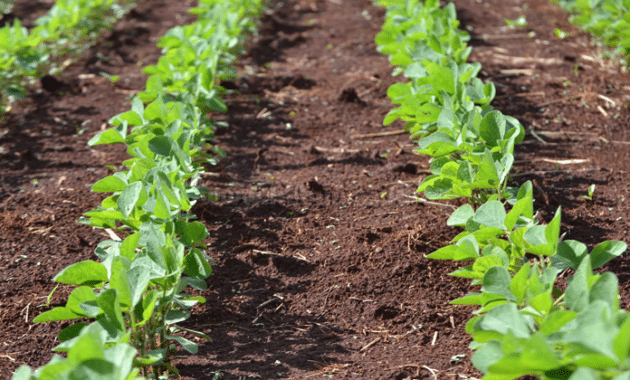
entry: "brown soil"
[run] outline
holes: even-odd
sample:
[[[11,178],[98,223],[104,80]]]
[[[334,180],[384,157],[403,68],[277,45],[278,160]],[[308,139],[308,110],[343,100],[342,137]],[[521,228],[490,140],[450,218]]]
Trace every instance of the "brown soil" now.
[[[405,379],[428,378],[451,379],[481,376],[470,364],[469,338],[463,328],[473,309],[450,306],[448,302],[470,291],[468,282],[446,275],[459,265],[425,259],[425,255],[446,244],[458,231],[445,225],[454,203],[438,205],[413,200],[416,186],[428,172],[428,159],[414,154],[408,135],[368,136],[402,128],[399,123],[384,129],[380,123],[390,107],[385,90],[395,81],[386,58],[375,51],[374,36],[382,26],[384,11],[363,0],[286,0],[275,4],[261,20],[260,31],[239,66],[239,79],[223,84],[238,91],[228,99],[229,113],[215,116],[231,126],[217,131],[217,142],[229,154],[206,178],[205,185],[220,197],[218,201],[203,200],[194,210],[211,232],[208,252],[216,261],[204,304],[197,307],[187,325],[211,335],[212,342],[201,343],[199,355],[186,355],[176,363],[185,379],[310,378]],[[32,324],[33,317],[51,307],[63,305],[71,289],[60,287],[45,307],[46,298],[53,288],[52,277],[69,264],[89,258],[105,233],[75,223],[83,213],[98,206],[103,196],[90,192],[90,185],[108,174],[107,165],[118,165],[126,158],[123,146],[87,147],[86,142],[114,115],[128,109],[130,97],[145,86],[140,67],[155,62],[160,53],[154,43],[168,28],[192,20],[185,12],[193,1],[155,0],[140,4],[105,39],[65,71],[60,88],[51,93],[37,88],[1,124],[0,217],[0,337],[0,376],[5,380],[22,363],[40,367],[50,359],[62,323]],[[520,119],[530,133],[518,149],[516,183],[535,179],[540,220],[547,221],[558,206],[562,206],[564,238],[581,240],[591,246],[607,239],[625,240],[630,220],[627,204],[629,174],[626,168],[630,153],[628,98],[630,82],[615,64],[601,61],[587,35],[570,26],[564,14],[544,0],[521,1],[455,0],[460,19],[472,35],[473,60],[483,63],[483,78],[495,82],[498,92],[495,108]],[[630,267],[623,257],[606,266],[620,277],[622,304],[628,307]],[[527,16],[527,28],[509,30],[503,21],[523,15]],[[593,202],[582,199],[590,183],[597,185]],[[102,72],[122,76],[115,85],[98,75]],[[562,41],[553,34],[557,26],[571,35]]]

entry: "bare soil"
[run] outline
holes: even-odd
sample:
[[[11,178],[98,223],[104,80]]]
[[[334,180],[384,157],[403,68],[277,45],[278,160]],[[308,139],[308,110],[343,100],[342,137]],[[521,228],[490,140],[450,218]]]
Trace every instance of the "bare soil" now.
[[[217,131],[217,142],[228,154],[205,178],[205,185],[219,197],[219,201],[203,200],[193,210],[210,229],[209,254],[215,259],[214,272],[208,281],[207,303],[196,307],[187,326],[208,333],[213,341],[200,343],[199,355],[185,355],[175,363],[184,379],[310,378],[367,379],[454,379],[482,377],[470,364],[469,338],[464,329],[473,308],[449,306],[449,301],[471,291],[467,281],[447,276],[459,265],[425,259],[427,254],[447,244],[459,231],[445,224],[457,201],[435,204],[415,201],[415,188],[428,172],[428,159],[413,153],[414,146],[406,134],[377,135],[402,129],[399,123],[384,128],[381,121],[390,108],[385,90],[396,81],[386,57],[377,52],[373,39],[383,23],[384,11],[365,0],[287,0],[272,3],[238,68],[239,78],[223,85],[236,91],[228,99],[229,113],[212,116],[230,125]],[[103,196],[90,192],[90,185],[112,172],[105,165],[117,166],[127,157],[123,146],[87,147],[87,140],[106,125],[107,119],[129,108],[129,99],[145,85],[141,68],[160,57],[155,42],[170,27],[192,21],[185,11],[193,1],[154,0],[143,2],[63,74],[57,89],[37,87],[0,125],[0,205],[3,211],[0,221],[0,377],[7,380],[19,365],[41,366],[50,360],[62,323],[32,324],[33,317],[49,308],[64,305],[71,289],[60,287],[45,307],[54,275],[69,264],[94,257],[93,249],[107,234],[75,223],[79,216],[99,205]],[[547,221],[561,205],[564,236],[593,246],[606,239],[627,240],[630,137],[628,104],[630,79],[615,63],[602,60],[587,34],[569,25],[565,14],[546,1],[455,0],[462,26],[471,32],[472,60],[483,63],[482,78],[496,83],[498,94],[494,107],[520,120],[529,132],[518,149],[514,182],[534,181],[540,221]],[[620,277],[622,306],[628,307],[630,266],[624,256],[606,266]],[[14,17],[28,19],[27,12],[45,4],[18,0]],[[526,28],[508,29],[504,21],[524,14],[529,22]],[[593,201],[582,199],[591,183],[597,185]],[[115,85],[101,76],[101,72],[122,77]],[[554,35],[555,27],[570,34],[563,41]]]

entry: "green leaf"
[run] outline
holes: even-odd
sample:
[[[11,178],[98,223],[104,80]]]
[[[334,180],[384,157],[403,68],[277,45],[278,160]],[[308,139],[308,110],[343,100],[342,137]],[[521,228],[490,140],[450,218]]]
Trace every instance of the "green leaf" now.
[[[499,257],[492,255],[486,256],[481,256],[473,263],[472,268],[474,271],[480,273],[484,275],[492,268],[496,266],[502,267],[504,263],[502,261]]]
[[[120,247],[120,252],[121,256],[125,257],[130,260],[133,261],[135,257],[136,251],[141,235],[141,234],[137,232],[124,239]]]
[[[514,276],[511,280],[509,287],[510,291],[515,297],[519,303],[523,303],[525,295],[526,285],[530,271],[530,263],[526,262],[519,270]]]
[[[561,212],[561,207],[558,207],[554,216],[552,220],[545,229],[545,234],[546,242],[551,245],[555,248],[558,244],[560,234]]]
[[[492,309],[478,320],[476,324],[483,331],[494,331],[504,335],[510,332],[517,338],[528,338],[530,335],[530,330],[524,318],[519,312],[516,304],[512,303],[507,303],[498,306]]]
[[[474,221],[488,227],[493,227],[505,230],[507,229],[505,222],[506,214],[505,209],[502,203],[498,201],[490,201],[480,206],[473,216],[473,221]]]
[[[180,240],[181,242],[190,247],[197,245],[204,239],[208,236],[208,232],[206,227],[201,223],[197,221],[192,222],[188,223],[184,221],[179,221],[176,225],[176,232],[181,235]]]
[[[446,225],[453,226],[465,226],[466,222],[474,215],[474,210],[470,204],[465,204],[454,211],[449,218]]]
[[[504,222],[508,231],[511,231],[514,227],[519,218],[523,214],[524,210],[534,201],[531,197],[525,197],[527,198],[520,199],[512,208],[507,214]]]
[[[506,120],[502,113],[498,111],[492,111],[483,117],[481,121],[480,127],[480,134],[484,141],[485,141],[491,146],[498,146],[500,140],[502,140],[505,135]]]
[[[77,314],[72,311],[66,307],[56,307],[53,309],[42,313],[32,320],[34,323],[38,323],[55,321],[64,320],[70,320],[84,318],[87,316],[84,314]]]
[[[212,268],[205,258],[202,255],[201,251],[197,249],[193,249],[189,254],[184,257],[184,271],[187,276],[197,279],[204,279],[208,277],[212,272]]]
[[[520,355],[519,361],[522,367],[528,368],[531,371],[545,371],[554,369],[561,364],[554,354],[553,350],[545,340],[544,336],[542,334],[538,333],[534,335],[523,344],[523,350]]]
[[[627,359],[630,352],[630,318],[628,318],[628,314],[626,314],[626,318],[624,322],[621,326],[619,331],[617,335],[613,341],[613,349],[615,353],[622,363],[624,361]]]
[[[538,330],[541,334],[545,335],[549,335],[558,331],[564,326],[571,321],[577,316],[576,312],[568,310],[559,310],[552,313],[545,319],[543,323]]]
[[[114,260],[112,264],[111,272],[110,289],[116,289],[118,292],[118,296],[119,302],[123,305],[128,307],[132,307],[134,305],[131,301],[131,288],[128,277],[128,272],[123,263],[120,259],[120,257],[117,257],[118,260]]]
[[[145,321],[152,319],[154,309],[159,296],[157,290],[152,290],[147,293],[143,299],[142,303],[143,309],[142,316]]]
[[[108,280],[108,273],[106,267],[102,264],[89,259],[72,265],[63,270],[53,278],[53,281],[60,283],[79,286],[84,285],[97,284]]]
[[[96,182],[92,187],[92,191],[99,192],[115,192],[124,190],[128,185],[121,179],[115,176],[108,176]]]
[[[463,267],[453,272],[452,272],[448,274],[455,277],[459,277],[473,279],[482,279],[484,274],[484,272],[480,272],[473,270],[473,266],[472,265],[468,265],[468,266]]]
[[[168,336],[167,334],[166,339],[175,341],[179,343],[184,349],[190,353],[195,354],[198,352],[198,347],[196,343],[192,342],[189,340],[180,336],[172,335],[174,336]]]
[[[588,308],[589,302],[589,291],[588,280],[592,275],[592,270],[590,262],[590,257],[586,256],[582,261],[565,292],[565,303],[568,309],[578,312]]]
[[[184,321],[189,318],[191,314],[190,311],[186,310],[169,310],[166,315],[165,318],[165,324],[169,325],[178,323]]]
[[[504,357],[503,349],[500,342],[496,341],[491,341],[484,344],[478,349],[474,353],[472,357],[472,362],[474,367],[487,374],[490,370],[489,371],[490,367]]]
[[[606,241],[596,246],[592,251],[590,255],[591,256],[592,268],[597,268],[603,265],[612,259],[621,255],[625,252],[627,248],[627,244],[623,242],[619,241]]]
[[[581,262],[588,252],[587,246],[579,241],[571,240],[566,240],[561,242],[558,246],[557,254],[553,256],[553,266],[562,271],[568,268],[577,269]]]
[[[85,332],[79,336],[68,353],[68,361],[76,365],[91,359],[102,359],[104,356],[104,345],[99,334],[93,329],[85,329]]]
[[[110,144],[123,143],[127,134],[128,127],[128,123],[124,122],[115,128],[108,129],[100,132],[88,141],[88,146],[94,146],[104,144]]]
[[[517,300],[510,290],[510,284],[512,279],[507,269],[501,266],[493,266],[487,270],[483,278],[482,284],[482,292],[500,295],[505,297],[511,301],[516,302]]]
[[[600,300],[608,303],[613,310],[619,310],[619,286],[617,277],[612,272],[604,272],[591,287],[590,292],[589,299],[591,303]]]
[[[596,373],[592,368],[583,367],[579,367],[573,373],[569,379],[570,380],[598,380],[598,376],[597,378]]]
[[[606,302],[597,300],[589,305],[580,312],[576,318],[577,324],[577,328],[564,336],[567,343],[575,343],[581,345],[585,348],[593,351],[589,352],[582,349],[582,353],[596,353],[612,359],[612,367],[616,364],[616,356],[613,350],[613,344],[619,329],[614,322],[613,311]],[[590,364],[600,368],[605,367],[601,357],[599,360],[602,366],[596,363]]]
[[[145,269],[145,267],[137,266],[132,268],[127,272],[128,280],[130,288],[131,304],[136,305],[141,299],[151,279],[150,272]]]
[[[99,306],[104,312],[107,319],[117,330],[121,331],[126,332],[126,330],[118,297],[117,291],[113,289],[109,289],[100,294],[97,301]]]
[[[84,327],[88,326],[88,324],[84,322],[78,322],[76,323],[71,325],[65,328],[58,334],[58,338],[60,342],[64,342],[74,338],[78,336],[81,332]]]
[[[23,364],[17,369],[11,378],[11,380],[30,380],[32,376],[33,373],[31,369],[28,365]]]
[[[125,217],[129,217],[137,202],[140,196],[143,187],[141,182],[133,182],[126,187],[121,193],[118,198],[117,203],[118,209]]]

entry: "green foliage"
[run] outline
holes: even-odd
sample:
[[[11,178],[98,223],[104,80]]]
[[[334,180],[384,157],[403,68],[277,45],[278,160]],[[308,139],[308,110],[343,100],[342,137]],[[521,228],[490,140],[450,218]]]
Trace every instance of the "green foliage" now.
[[[154,379],[177,375],[177,369],[169,363],[178,345],[190,353],[198,352],[197,344],[184,337],[183,332],[209,340],[206,334],[177,325],[190,317],[190,308],[206,300],[202,297],[194,297],[184,292],[187,287],[205,291],[205,279],[212,273],[211,260],[200,248],[207,248],[203,242],[208,235],[206,227],[195,219],[191,209],[197,200],[209,191],[197,186],[204,168],[202,164],[215,162],[215,156],[204,152],[213,136],[213,122],[204,116],[208,109],[224,110],[225,105],[218,96],[222,91],[215,81],[232,70],[230,65],[239,51],[243,33],[253,29],[252,19],[261,9],[261,1],[202,0],[192,12],[199,15],[199,20],[190,26],[173,28],[158,42],[169,58],[168,71],[158,71],[148,79],[146,89],[133,99],[130,110],[110,119],[113,128],[101,132],[89,141],[89,145],[125,143],[131,158],[123,162],[125,169],[96,182],[91,189],[96,192],[111,193],[97,209],[89,211],[78,222],[98,228],[109,228],[125,238],[121,240],[106,240],[98,244],[95,252],[101,262],[86,260],[67,267],[54,278],[56,282],[76,286],[63,307],[56,307],[37,316],[35,322],[64,321],[91,319],[92,323],[80,322],[72,324],[59,333],[60,344],[53,350],[68,353],[68,360],[56,358],[33,374],[27,366],[16,372],[14,379],[89,379],[129,379],[139,374]],[[185,56],[178,46],[190,53],[194,49],[195,56]],[[93,372],[97,365],[105,368],[99,373]],[[123,355],[125,360],[117,360],[115,355]]]
[[[571,15],[571,21],[601,39],[603,43],[612,49],[612,54],[621,54],[625,59],[627,65],[630,54],[630,17],[628,12],[630,5],[628,1],[622,0],[552,0]],[[556,33],[560,38],[564,38],[567,34],[557,29]]]
[[[412,138],[418,140],[418,152],[431,156],[431,174],[424,179],[418,190],[431,199],[468,198],[468,203],[456,209],[447,221],[448,225],[464,227],[451,244],[430,254],[429,259],[468,261],[469,265],[455,271],[450,275],[472,279],[472,285],[481,285],[481,290],[452,301],[453,304],[480,306],[465,328],[473,337],[473,365],[486,374],[483,379],[514,379],[530,374],[543,379],[630,379],[630,319],[627,312],[619,308],[618,281],[613,273],[600,274],[592,270],[625,253],[627,244],[619,241],[605,241],[588,252],[586,245],[574,240],[563,241],[561,237],[561,209],[547,225],[538,224],[534,210],[533,185],[527,181],[519,189],[506,186],[514,159],[514,145],[523,140],[524,130],[517,120],[492,109],[489,104],[494,96],[494,86],[475,78],[481,66],[464,62],[470,50],[465,47],[466,34],[456,30],[455,10],[452,3],[439,10],[439,1],[399,0],[382,0],[378,3],[388,7],[383,31],[376,38],[380,51],[389,55],[391,64],[400,66],[394,74],[403,73],[409,82],[395,84],[389,88],[388,95],[396,107],[384,119],[386,125],[398,119],[405,121]],[[559,274],[566,270],[575,271],[564,292],[554,285]],[[581,6],[610,3],[606,1],[578,1]],[[589,197],[593,197],[594,187],[589,189]]]
[[[113,23],[124,15],[134,4],[134,0],[57,0],[48,13],[35,21],[36,27],[29,31],[17,20],[0,28],[0,95],[0,115],[9,111],[13,102],[26,96],[25,88],[36,78],[59,70],[63,64],[55,61],[68,53],[77,53],[89,46],[103,30],[110,28]],[[13,2],[9,0],[2,0],[0,4],[0,11],[7,12]]]

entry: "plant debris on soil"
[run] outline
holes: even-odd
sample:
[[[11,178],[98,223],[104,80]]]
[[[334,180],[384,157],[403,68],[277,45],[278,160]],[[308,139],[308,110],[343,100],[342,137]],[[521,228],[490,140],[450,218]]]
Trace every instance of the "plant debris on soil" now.
[[[447,244],[459,231],[445,225],[449,215],[462,201],[417,201],[415,189],[429,171],[428,158],[413,153],[414,145],[399,122],[383,128],[382,121],[391,106],[386,94],[388,86],[405,78],[391,76],[393,68],[377,50],[373,39],[383,23],[384,10],[365,0],[285,0],[271,4],[239,65],[237,79],[221,84],[235,92],[227,98],[229,113],[211,116],[230,125],[216,131],[216,143],[228,153],[218,166],[209,168],[204,184],[219,200],[202,199],[193,210],[210,231],[208,254],[215,260],[205,304],[196,306],[186,326],[207,333],[213,341],[200,343],[199,355],[183,354],[175,363],[183,379],[310,378],[367,379],[461,379],[482,377],[472,366],[465,325],[474,308],[449,305],[449,301],[470,292],[469,281],[448,276],[459,264],[426,259],[426,255]],[[56,274],[70,264],[93,257],[96,244],[108,235],[75,222],[82,214],[99,206],[103,196],[89,191],[92,184],[112,172],[107,165],[119,166],[126,156],[123,146],[87,147],[87,140],[104,127],[109,118],[128,109],[132,96],[144,88],[143,66],[157,62],[160,52],[154,43],[171,27],[193,20],[186,12],[194,1],[146,0],[130,13],[106,36],[55,79],[55,90],[46,90],[48,78],[10,113],[0,126],[0,208],[0,295],[0,377],[7,380],[20,364],[38,367],[49,361],[63,323],[32,324],[33,317],[48,309],[64,305],[72,288],[60,286],[46,303]],[[547,222],[561,205],[564,239],[577,239],[592,247],[605,239],[627,240],[630,148],[628,100],[630,96],[630,78],[618,64],[600,58],[601,52],[586,33],[571,26],[565,14],[547,1],[455,0],[461,26],[471,34],[472,60],[483,64],[482,79],[494,82],[498,90],[494,108],[519,119],[529,133],[517,149],[514,182],[534,181],[539,220]],[[622,307],[628,307],[630,267],[625,256],[604,267],[619,276]],[[36,1],[17,0],[13,17],[22,18],[46,5]],[[526,16],[527,26],[510,30],[504,20]],[[597,185],[592,200],[582,198],[591,184]],[[114,85],[100,74],[121,76]],[[558,27],[569,35],[561,40],[553,33]]]

